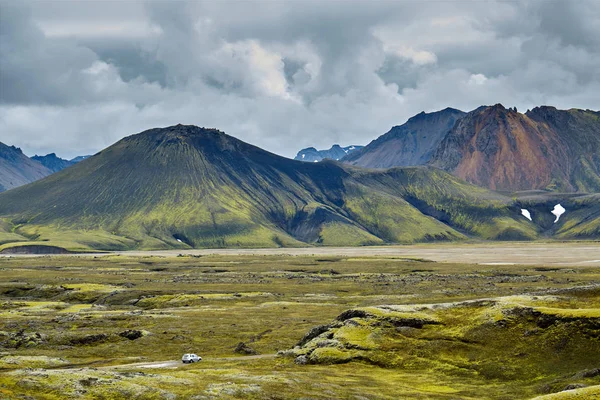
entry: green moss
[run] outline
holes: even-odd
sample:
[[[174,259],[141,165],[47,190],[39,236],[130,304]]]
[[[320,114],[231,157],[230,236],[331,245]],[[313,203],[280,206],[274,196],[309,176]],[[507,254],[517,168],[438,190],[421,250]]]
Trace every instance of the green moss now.
[[[350,398],[360,396],[371,399],[417,398],[440,399],[525,399],[565,388],[570,383],[599,384],[594,371],[600,358],[595,310],[600,307],[597,268],[586,264],[562,266],[458,264],[408,260],[396,257],[253,255],[203,255],[199,257],[149,257],[128,254],[95,256],[1,257],[0,304],[7,304],[0,315],[1,357],[45,357],[67,361],[56,368],[47,363],[44,370],[26,368],[43,364],[12,364],[0,373],[0,397],[48,399],[207,398]],[[329,325],[322,335],[288,355],[308,354],[309,365],[295,365],[295,357],[272,357],[279,350],[293,349],[306,332],[318,325]],[[188,351],[204,356],[201,364],[143,368],[138,363],[175,360]],[[259,353],[258,358],[234,354],[237,343],[244,342]],[[106,339],[80,345],[76,340],[103,333]],[[141,330],[142,336],[132,341],[119,334],[128,330]],[[337,318],[346,310],[363,311],[343,319]],[[455,251],[471,252],[473,248],[462,244]],[[500,245],[487,248],[492,254],[503,251]],[[549,251],[570,249],[547,244]],[[428,251],[429,245],[409,249]]]
[[[377,348],[379,343],[376,338],[380,333],[370,325],[361,325],[357,326],[349,325],[345,325],[340,328],[334,333],[333,338],[339,341],[344,347],[349,348],[368,349],[372,350]]]
[[[357,246],[382,244],[383,240],[356,226],[346,223],[339,223],[334,222],[324,224],[320,234],[320,244],[330,246]]]
[[[537,397],[531,400],[588,400],[600,398],[600,385],[596,386],[576,389]]]
[[[321,348],[317,348],[310,354],[309,359],[312,363],[325,364],[336,364],[345,363],[350,361],[357,357],[360,353],[358,351],[350,350],[344,350],[336,348],[328,347]]]

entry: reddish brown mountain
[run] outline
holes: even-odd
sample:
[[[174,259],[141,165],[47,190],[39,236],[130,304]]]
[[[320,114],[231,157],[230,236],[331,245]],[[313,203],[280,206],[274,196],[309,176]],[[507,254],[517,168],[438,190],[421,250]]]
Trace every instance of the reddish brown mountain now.
[[[576,191],[591,192],[600,191],[600,113],[573,109],[569,110],[558,110],[553,107],[540,107],[523,114],[498,104],[490,107],[481,107],[469,113],[458,121],[440,143],[430,163],[472,183],[497,190],[549,189],[563,191]]]

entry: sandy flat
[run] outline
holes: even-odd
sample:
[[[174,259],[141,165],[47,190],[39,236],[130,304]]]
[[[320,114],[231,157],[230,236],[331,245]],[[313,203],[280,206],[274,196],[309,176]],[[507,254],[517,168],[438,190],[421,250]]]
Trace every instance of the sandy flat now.
[[[496,242],[479,244],[435,243],[427,244],[353,247],[316,247],[292,248],[236,249],[206,249],[176,250],[142,251],[129,251],[88,254],[72,254],[71,256],[101,256],[105,255],[144,256],[153,256],[174,257],[180,255],[278,255],[301,256],[366,257],[390,257],[426,259],[439,262],[462,263],[473,263],[489,265],[508,265],[515,264],[538,265],[567,265],[600,266],[600,242],[526,243],[500,243]],[[7,255],[1,257],[64,257],[65,255]]]
[[[305,255],[355,257],[377,256],[392,257],[422,258],[442,262],[462,262],[495,265],[525,264],[564,265],[579,265],[600,266],[600,243],[501,243],[479,244],[445,244],[436,244],[392,246],[352,247],[319,247],[297,248],[243,249],[209,249],[154,251],[138,251],[120,252],[116,254],[140,256],[154,255],[158,256],[195,255],[283,255],[300,256]]]

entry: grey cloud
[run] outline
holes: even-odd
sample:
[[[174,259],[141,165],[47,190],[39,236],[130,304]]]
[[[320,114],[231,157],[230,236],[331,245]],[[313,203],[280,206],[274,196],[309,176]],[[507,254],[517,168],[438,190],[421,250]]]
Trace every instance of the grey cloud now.
[[[504,103],[522,110],[541,104],[600,109],[599,7],[596,1],[469,2],[391,2],[354,1],[350,2],[179,1],[77,2],[48,1],[18,2],[0,1],[0,139],[34,154],[55,151],[60,155],[71,156],[97,151],[126,135],[145,129],[182,122],[214,127],[275,152],[292,157],[301,146],[329,147],[332,143],[364,144],[422,110],[431,111],[449,106],[469,110],[483,104]]]

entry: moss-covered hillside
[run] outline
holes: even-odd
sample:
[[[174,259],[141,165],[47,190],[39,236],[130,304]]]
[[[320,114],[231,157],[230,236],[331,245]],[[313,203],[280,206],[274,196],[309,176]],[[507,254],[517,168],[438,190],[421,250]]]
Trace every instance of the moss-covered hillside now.
[[[521,216],[512,199],[468,184],[442,171],[427,167],[398,168],[380,171],[362,169],[333,162],[305,163],[280,157],[240,141],[217,130],[179,125],[168,128],[150,130],[126,138],[83,162],[32,184],[3,193],[0,198],[0,251],[24,246],[41,245],[80,251],[87,250],[161,249],[169,248],[301,246],[311,244],[344,246],[474,238],[512,240],[536,239],[542,230]]]
[[[575,389],[599,384],[600,336],[600,292],[596,285],[543,296],[514,296],[454,303],[423,305],[390,305],[350,309],[339,315],[332,323],[315,327],[308,332],[293,349],[279,353],[294,358],[297,364],[336,364],[354,362],[364,362],[381,367],[428,371],[444,375],[486,380],[510,384],[539,382],[539,390],[552,393],[567,389]],[[600,392],[597,386],[592,392],[597,396]]]

